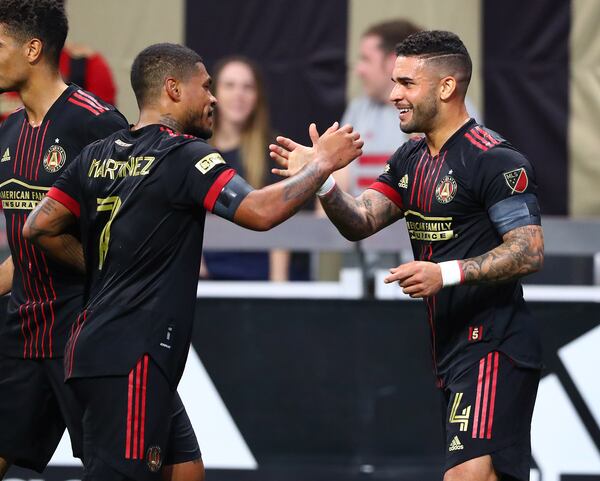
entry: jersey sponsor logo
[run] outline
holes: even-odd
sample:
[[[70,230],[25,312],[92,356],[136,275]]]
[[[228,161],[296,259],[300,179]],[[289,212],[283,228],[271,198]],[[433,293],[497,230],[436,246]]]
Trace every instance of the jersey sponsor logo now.
[[[3,209],[8,210],[33,210],[45,195],[49,188],[40,186],[31,185],[17,179],[8,179],[0,184],[0,197]]]
[[[195,165],[195,166],[202,174],[206,174],[214,167],[219,164],[225,164],[225,161],[219,153],[211,153],[199,160]]]
[[[141,176],[148,175],[153,164],[156,158],[151,156],[139,156],[137,157],[129,157],[127,161],[122,161],[111,159],[105,159],[101,160],[93,159],[88,170],[88,177],[93,178],[103,177],[113,180],[117,178]]]
[[[401,179],[398,184],[399,187],[405,189],[409,188],[408,187],[409,178],[408,174],[405,174]]]
[[[11,157],[9,148],[6,148],[6,149],[0,161],[1,162],[7,162],[11,160]]]
[[[455,423],[459,424],[460,431],[465,432],[468,430],[470,414],[471,412],[471,405],[466,406],[460,413],[458,412],[463,396],[463,392],[457,392],[455,395],[450,414],[449,419],[449,423]]]
[[[66,153],[62,146],[58,145],[52,145],[48,150],[45,155],[43,161],[43,166],[47,172],[54,173],[61,169],[65,165],[66,159]]]
[[[456,237],[452,227],[453,223],[452,217],[427,217],[418,212],[407,210],[405,213],[406,223],[411,240],[428,241],[446,241]]]
[[[437,201],[442,204],[446,204],[452,201],[456,195],[457,189],[457,184],[454,178],[450,175],[446,175],[438,184],[436,187],[435,193]]]
[[[468,341],[471,342],[477,342],[482,340],[483,336],[483,326],[470,326],[469,329]]]
[[[450,452],[459,450],[463,450],[464,448],[463,444],[459,440],[458,436],[455,435],[452,440],[450,444],[448,449]]]
[[[146,461],[148,468],[151,472],[155,473],[159,471],[162,465],[162,455],[160,447],[157,446],[153,446],[148,448],[146,455]]]
[[[528,179],[527,174],[524,168],[520,168],[504,173],[504,178],[508,186],[511,190],[511,195],[515,193],[521,193],[525,192],[528,186]]]

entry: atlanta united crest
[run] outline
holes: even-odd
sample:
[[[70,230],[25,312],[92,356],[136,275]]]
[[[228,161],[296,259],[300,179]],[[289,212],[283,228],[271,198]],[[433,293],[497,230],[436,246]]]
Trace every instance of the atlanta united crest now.
[[[435,192],[436,198],[438,202],[442,204],[446,204],[452,201],[456,195],[457,189],[457,184],[455,180],[452,176],[447,175],[437,184]]]
[[[61,169],[64,165],[66,161],[66,153],[64,149],[59,145],[52,145],[48,150],[45,155],[43,161],[43,166],[47,172],[54,173]]]
[[[159,446],[154,446],[148,448],[146,456],[146,462],[148,467],[150,471],[155,473],[159,471],[162,465],[162,459],[161,450]]]

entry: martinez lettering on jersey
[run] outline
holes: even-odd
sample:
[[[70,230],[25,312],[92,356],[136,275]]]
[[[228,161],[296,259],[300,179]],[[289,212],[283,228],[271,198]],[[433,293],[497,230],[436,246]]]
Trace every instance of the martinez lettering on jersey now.
[[[88,173],[88,177],[93,178],[104,177],[113,180],[117,178],[144,176],[150,172],[150,169],[156,158],[152,156],[138,156],[136,157],[130,157],[125,161],[121,161],[113,159],[92,160]]]

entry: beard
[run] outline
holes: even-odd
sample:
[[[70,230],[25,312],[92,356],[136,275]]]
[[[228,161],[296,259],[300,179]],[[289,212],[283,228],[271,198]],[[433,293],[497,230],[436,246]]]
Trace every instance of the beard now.
[[[190,110],[187,113],[185,120],[183,124],[183,133],[197,137],[202,139],[207,140],[213,135],[213,131],[211,127],[206,126],[199,124],[202,120],[203,115],[202,113],[198,114],[198,113]]]
[[[412,115],[410,120],[404,124],[400,123],[400,128],[403,132],[408,134],[417,133],[424,133],[429,131],[432,127],[439,110],[436,97],[432,95],[423,100],[421,103],[412,107]]]

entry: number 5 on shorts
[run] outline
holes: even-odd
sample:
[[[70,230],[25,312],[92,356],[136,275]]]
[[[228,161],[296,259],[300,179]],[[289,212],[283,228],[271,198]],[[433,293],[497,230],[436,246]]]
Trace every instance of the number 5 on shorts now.
[[[110,216],[100,235],[99,246],[99,269],[102,270],[108,251],[110,236],[110,231],[111,225],[122,203],[121,199],[117,196],[111,196],[103,199],[99,198],[97,200],[97,211],[102,212],[106,211],[110,212]]]

